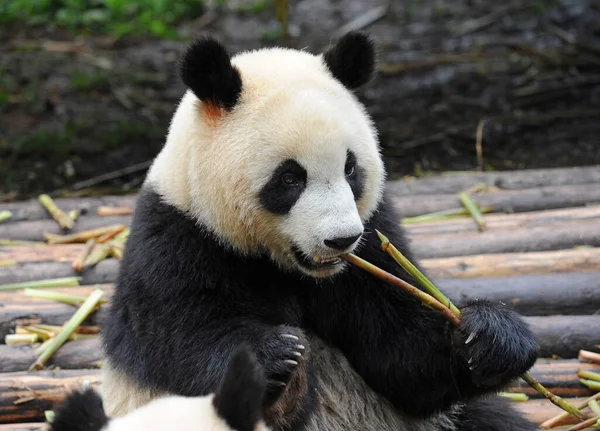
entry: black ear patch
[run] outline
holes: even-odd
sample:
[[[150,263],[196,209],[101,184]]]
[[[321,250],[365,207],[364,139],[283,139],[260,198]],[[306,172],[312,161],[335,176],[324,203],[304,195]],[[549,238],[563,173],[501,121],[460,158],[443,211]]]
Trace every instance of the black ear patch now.
[[[362,32],[354,31],[346,34],[334,45],[324,52],[324,59],[327,66],[335,78],[348,88],[353,90],[365,84],[371,79],[374,74],[376,65],[376,52],[375,43],[372,38]]]
[[[266,389],[266,378],[263,370],[256,357],[247,344],[241,344],[231,355],[223,381],[213,400],[215,408],[219,416],[233,429],[237,431],[253,431],[258,423],[262,418],[263,401]]]
[[[235,106],[242,91],[242,82],[239,72],[231,63],[229,54],[219,42],[213,38],[206,36],[193,42],[184,53],[179,66],[181,78],[185,85],[190,88],[201,101],[207,103],[230,110]]]

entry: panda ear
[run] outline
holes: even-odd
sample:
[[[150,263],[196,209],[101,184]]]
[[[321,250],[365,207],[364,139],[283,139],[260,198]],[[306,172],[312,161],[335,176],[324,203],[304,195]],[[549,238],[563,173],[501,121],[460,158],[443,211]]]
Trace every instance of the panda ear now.
[[[214,398],[213,403],[218,414],[233,430],[253,430],[262,418],[262,412],[266,388],[266,378],[264,372],[255,355],[248,345],[244,343],[234,350],[230,358],[223,381]]]
[[[326,50],[323,55],[325,63],[335,78],[348,88],[353,90],[367,83],[373,76],[375,72],[376,62],[376,48],[374,40],[368,34],[358,31],[352,31],[343,36],[337,43]]]
[[[230,57],[225,48],[216,40],[207,35],[194,41],[184,53],[179,65],[180,75],[183,82],[203,102],[230,110],[235,106],[242,91],[242,82],[239,72],[231,63]]]

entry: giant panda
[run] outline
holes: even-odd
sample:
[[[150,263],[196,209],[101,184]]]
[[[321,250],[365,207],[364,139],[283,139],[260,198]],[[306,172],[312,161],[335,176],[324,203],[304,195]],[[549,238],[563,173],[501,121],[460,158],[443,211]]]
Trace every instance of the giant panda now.
[[[93,388],[74,392],[58,405],[54,417],[49,427],[49,431],[163,431],[171,429],[181,431],[270,431],[265,425],[262,419],[262,407],[266,386],[266,377],[249,346],[242,344],[234,350],[228,363],[223,380],[216,393],[203,396],[187,397],[172,395],[161,397],[118,418],[110,419],[105,413],[101,397]]]
[[[399,216],[385,190],[385,173],[375,127],[353,91],[367,83],[375,73],[377,52],[371,36],[351,31],[317,56],[305,50],[265,48],[231,56],[216,39],[206,36],[194,41],[181,57],[180,75],[187,88],[171,122],[165,144],[152,165],[140,193],[104,333],[105,360],[102,388],[106,412],[116,418],[165,393],[196,397],[214,391],[223,376],[227,356],[243,341],[251,344],[269,379],[264,405],[265,423],[275,430],[339,431],[344,430],[379,431],[529,431],[537,428],[512,410],[505,400],[494,394],[534,365],[538,349],[531,331],[518,315],[501,305],[482,300],[464,305],[461,327],[454,328],[441,316],[418,301],[340,258],[341,254],[352,252],[409,282],[416,283],[382,251],[375,230],[383,232],[411,261],[415,260],[399,222]]]

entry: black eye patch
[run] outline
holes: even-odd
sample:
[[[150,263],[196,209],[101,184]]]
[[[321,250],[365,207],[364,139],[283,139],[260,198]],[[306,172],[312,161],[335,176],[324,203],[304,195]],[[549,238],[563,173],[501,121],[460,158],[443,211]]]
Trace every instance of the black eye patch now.
[[[259,199],[262,206],[268,211],[275,214],[282,215],[287,214],[292,208],[299,198],[306,187],[307,175],[306,170],[294,160],[290,159],[281,163],[273,173],[270,179],[261,190],[259,194]]]
[[[347,153],[345,168],[345,172],[346,178],[350,186],[354,196],[355,200],[359,200],[362,196],[364,189],[364,182],[365,174],[363,169],[357,164],[357,160],[355,155],[350,149]]]

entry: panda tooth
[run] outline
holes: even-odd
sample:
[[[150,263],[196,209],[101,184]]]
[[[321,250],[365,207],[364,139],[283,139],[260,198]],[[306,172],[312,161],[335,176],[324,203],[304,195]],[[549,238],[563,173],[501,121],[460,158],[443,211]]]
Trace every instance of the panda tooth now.
[[[319,257],[313,257],[313,261],[316,263],[321,263],[322,261],[323,260]]]

